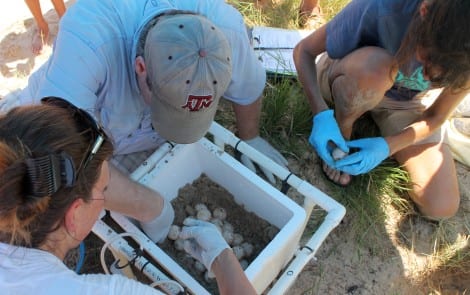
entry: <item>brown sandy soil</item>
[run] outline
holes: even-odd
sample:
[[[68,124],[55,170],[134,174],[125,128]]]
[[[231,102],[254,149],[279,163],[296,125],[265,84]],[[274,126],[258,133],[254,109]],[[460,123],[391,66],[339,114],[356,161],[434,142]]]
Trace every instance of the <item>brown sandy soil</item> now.
[[[454,248],[469,252],[470,220],[470,177],[469,168],[457,163],[462,200],[460,209],[457,216],[448,221],[443,227],[412,214],[405,216],[392,206],[385,206],[377,209],[386,212],[384,220],[376,223],[373,232],[366,232],[359,238],[353,228],[359,218],[350,209],[341,223],[326,240],[317,253],[316,260],[307,265],[287,294],[468,294],[470,290],[470,271],[440,269],[438,261],[433,254],[436,246],[435,239],[445,227],[445,236],[452,244]],[[0,11],[0,98],[26,85],[28,75],[42,64],[47,58],[51,48],[46,46],[41,55],[34,56],[31,51],[31,39],[35,24],[23,1],[9,1]],[[291,169],[298,175],[327,193],[331,194],[332,188],[324,180],[315,156],[309,155],[299,160],[289,159]],[[53,38],[57,31],[57,16],[49,1],[41,1],[46,18],[50,21],[50,30]],[[74,0],[70,0],[65,3],[70,6]]]
[[[317,253],[316,260],[307,265],[287,294],[449,294],[466,294],[470,291],[469,270],[470,263],[468,255],[470,238],[469,218],[470,206],[470,179],[469,168],[457,162],[457,167],[462,199],[460,208],[457,215],[443,225],[428,221],[416,214],[405,216],[393,206],[387,204],[376,210],[382,210],[386,216],[382,222],[378,220],[373,228],[360,237],[354,229],[359,217],[351,210],[347,211],[346,215],[340,224],[327,238]],[[465,265],[468,269],[463,272],[461,270],[449,271],[441,266],[439,261],[434,255],[436,246],[435,241],[439,234],[445,236],[455,249],[460,249],[460,253],[467,253]],[[333,189],[329,183],[325,183],[318,160],[313,156],[300,163],[290,163],[291,170],[298,171],[300,176],[326,193]]]

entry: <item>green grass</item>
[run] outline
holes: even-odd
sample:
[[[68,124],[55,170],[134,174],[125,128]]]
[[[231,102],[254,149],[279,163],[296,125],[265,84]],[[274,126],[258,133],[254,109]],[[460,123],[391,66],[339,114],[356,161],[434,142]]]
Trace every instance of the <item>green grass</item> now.
[[[308,141],[312,123],[312,115],[301,86],[296,78],[271,77],[267,82],[264,92],[263,105],[260,126],[260,134],[286,156],[291,157],[301,161],[306,153],[310,155],[314,152]],[[355,230],[359,233],[357,237],[359,244],[370,244],[369,239],[373,239],[375,243],[384,233],[382,225],[385,218],[384,203],[378,196],[385,195],[389,196],[389,201],[395,204],[404,211],[411,208],[407,200],[400,196],[406,190],[407,174],[392,161],[387,161],[375,169],[371,173],[354,178],[352,184],[345,189],[331,185],[332,197],[342,203],[355,217]],[[297,28],[297,13],[300,1],[291,0],[281,1],[281,4],[266,7],[261,10],[252,3],[232,0],[228,1],[241,12],[249,26],[260,25],[287,28]],[[338,0],[321,3],[325,19],[331,19],[349,0]],[[370,129],[372,119],[365,117],[357,124],[356,129],[361,136],[377,134],[377,129]],[[222,112],[218,112],[216,120],[229,128],[234,128],[233,117],[227,116],[226,109]],[[320,218],[314,217],[306,232],[314,231]]]
[[[266,26],[286,28],[293,29],[298,27],[297,25],[298,21],[297,12],[299,5],[299,0],[288,0],[280,1],[280,4],[269,5],[263,8],[260,8],[255,5],[255,1],[247,1],[229,0],[228,2],[238,10],[244,17],[245,21],[248,26]]]
[[[409,180],[407,172],[399,167],[395,161],[387,160],[367,174],[354,177],[352,182],[346,189],[330,184],[330,195],[346,207],[350,214],[354,215],[354,230],[358,233],[356,237],[359,245],[372,245],[377,247],[370,247],[375,252],[380,252],[381,246],[379,242],[386,233],[383,226],[386,216],[386,207],[390,204],[404,214],[414,213],[414,207],[406,196]],[[264,93],[263,109],[261,119],[261,135],[266,138],[286,156],[289,156],[301,161],[305,153],[315,153],[307,140],[311,129],[312,115],[300,85],[295,79],[281,79],[279,80],[269,80]],[[374,136],[379,134],[377,128],[370,128],[375,126],[370,117],[365,116],[356,123],[356,136]],[[307,234],[312,233],[321,220],[320,213],[316,215],[307,229]]]
[[[324,16],[327,21],[331,19],[345,6],[351,1],[349,0],[320,0],[320,6],[322,7]]]
[[[329,186],[329,194],[345,206],[349,215],[354,219],[352,231],[357,232],[356,238],[359,247],[367,245],[371,247],[373,252],[379,255],[381,251],[381,241],[387,235],[384,224],[386,220],[388,207],[393,206],[403,219],[419,215],[414,205],[406,194],[409,189],[409,176],[394,160],[387,160],[367,174],[355,177],[350,186],[344,189],[333,185]],[[307,153],[314,153],[308,142],[308,137],[310,132],[312,115],[300,85],[296,79],[269,79],[264,93],[264,97],[260,128],[261,135],[264,137],[286,156],[302,161]],[[251,2],[228,0],[231,4],[240,10],[249,26],[257,25],[296,29],[298,21],[297,14],[300,1],[290,0],[280,1],[281,4],[259,9]],[[437,269],[460,271],[464,270],[468,273],[470,257],[468,247],[461,249],[455,249],[455,235],[451,229],[450,221],[444,221],[433,227],[432,238],[435,247],[431,254],[438,265]],[[320,0],[325,20],[331,20],[350,0]],[[369,117],[363,116],[355,126],[354,137],[377,136],[378,131]],[[311,234],[326,214],[315,208],[306,230],[307,234]],[[219,113],[215,119],[224,121],[224,126],[234,128],[233,118]],[[397,229],[397,235],[403,234]],[[467,240],[470,232],[467,228]]]
[[[227,2],[239,10],[244,17],[245,21],[248,26],[267,26],[284,28],[289,29],[295,29],[299,28],[298,23],[298,11],[300,6],[301,0],[289,0],[277,1],[271,5],[267,5],[261,9],[255,5],[256,1],[250,1],[228,0]],[[348,3],[351,1],[349,0],[320,0],[320,4],[325,20],[329,20]]]
[[[312,119],[312,115],[307,102],[303,95],[302,90],[296,79],[282,79],[279,81],[270,81],[264,91],[264,98],[260,124],[261,128],[260,132],[263,137],[270,139],[270,142],[278,147],[281,152],[299,159],[304,152],[309,149],[306,140],[310,131]]]
[[[414,213],[414,208],[406,196],[408,188],[408,174],[392,160],[387,160],[367,174],[354,177],[352,182],[347,188],[341,188],[331,184],[329,188],[329,194],[347,208],[349,214],[354,215],[354,226],[353,230],[357,232],[356,238],[359,245],[373,245],[372,250],[379,253],[381,246],[380,241],[386,233],[383,226],[386,215],[386,206],[390,204],[404,214]],[[260,127],[261,136],[265,138],[285,156],[294,158],[300,162],[305,158],[305,154],[315,154],[308,141],[312,122],[312,115],[308,104],[301,87],[296,79],[273,79],[268,81],[267,85],[264,91],[264,96]],[[366,116],[357,123],[356,130],[364,136],[377,135],[378,130],[370,127],[374,125],[370,118]],[[227,105],[218,113],[215,120],[233,131],[235,122]],[[315,212],[305,234],[312,234],[325,216],[320,212]],[[293,172],[299,175],[299,170]]]

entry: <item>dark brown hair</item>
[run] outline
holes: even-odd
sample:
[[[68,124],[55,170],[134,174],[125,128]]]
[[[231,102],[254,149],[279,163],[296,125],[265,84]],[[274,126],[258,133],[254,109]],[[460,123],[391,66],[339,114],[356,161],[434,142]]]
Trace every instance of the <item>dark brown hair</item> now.
[[[463,89],[470,77],[470,27],[468,24],[470,17],[470,1],[466,0],[422,0],[427,6],[427,12],[423,17],[417,11],[409,26],[407,33],[396,56],[397,57],[398,67],[406,72],[405,65],[409,63],[415,56],[417,48],[421,48],[426,62],[423,66],[425,71],[430,75],[430,81],[437,87],[449,87],[456,90]],[[438,74],[432,75],[434,67]]]
[[[113,149],[111,142],[106,140],[88,165],[76,175],[76,183],[70,187],[62,186],[54,193],[44,196],[38,196],[32,193],[30,175],[28,171],[27,159],[63,153],[67,154],[71,159],[75,167],[79,167],[94,141],[92,133],[89,126],[81,126],[72,116],[68,110],[57,106],[46,105],[16,107],[0,117],[0,241],[14,245],[37,248],[44,243],[48,234],[54,231],[62,224],[66,212],[74,200],[81,198],[89,202],[92,188],[99,178],[102,163],[111,156]]]

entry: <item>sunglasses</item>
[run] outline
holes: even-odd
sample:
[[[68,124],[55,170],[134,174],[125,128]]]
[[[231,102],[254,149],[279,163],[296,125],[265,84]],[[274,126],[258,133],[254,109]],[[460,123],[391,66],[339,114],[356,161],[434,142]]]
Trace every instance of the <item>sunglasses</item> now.
[[[68,110],[72,116],[79,126],[83,128],[82,132],[90,132],[91,136],[90,144],[93,139],[93,144],[90,145],[77,170],[76,171],[76,179],[81,171],[86,169],[87,165],[89,164],[101,147],[105,140],[108,140],[108,137],[104,131],[101,125],[86,111],[75,106],[69,102],[61,98],[55,97],[46,97],[41,99],[42,104],[54,106],[62,108]]]

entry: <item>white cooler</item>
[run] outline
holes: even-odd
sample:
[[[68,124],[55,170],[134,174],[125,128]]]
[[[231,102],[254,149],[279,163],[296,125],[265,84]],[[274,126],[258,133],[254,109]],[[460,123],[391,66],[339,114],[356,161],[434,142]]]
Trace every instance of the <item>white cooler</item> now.
[[[197,179],[204,173],[213,181],[231,193],[237,203],[279,229],[279,232],[253,260],[245,271],[248,278],[258,293],[281,294],[287,290],[309,260],[313,259],[318,248],[333,228],[337,226],[345,213],[344,207],[311,185],[249,146],[227,130],[214,122],[209,132],[213,135],[214,142],[204,138],[193,144],[164,145],[151,156],[131,175],[133,179],[159,192],[170,201],[176,197],[179,189]],[[136,240],[158,263],[155,269],[149,269],[146,261],[132,256],[132,248],[106,225],[100,220],[92,230],[104,240],[108,241],[113,252],[122,252],[124,257],[147,269],[143,272],[155,282],[171,279],[176,280],[189,292],[195,294],[210,294],[175,261],[160,248],[144,236],[142,232],[124,217],[112,212],[113,217],[125,231],[136,236]],[[269,170],[276,176],[305,196],[304,203],[300,206],[283,193],[243,165],[224,150],[226,144],[235,147],[242,153]],[[323,222],[307,243],[300,245],[300,240],[314,206],[318,205],[328,212]],[[167,276],[158,272],[158,268],[162,268],[171,275]],[[169,293],[178,293],[169,289]]]

